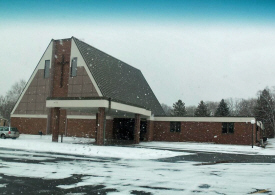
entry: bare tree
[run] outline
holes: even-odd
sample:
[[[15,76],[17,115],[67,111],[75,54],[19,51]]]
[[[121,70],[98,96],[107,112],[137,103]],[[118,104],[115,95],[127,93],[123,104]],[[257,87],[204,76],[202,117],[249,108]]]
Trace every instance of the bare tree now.
[[[269,88],[265,88],[263,91],[259,91],[258,93],[258,97],[257,102],[255,108],[255,115],[256,119],[262,121],[267,129],[269,129],[270,127],[271,131],[266,133],[270,134],[267,136],[269,137],[274,137],[275,133],[275,105],[274,96],[271,95],[271,92]]]
[[[208,108],[210,113],[209,112],[210,116],[214,116],[216,110],[217,110],[219,103],[220,102],[208,101],[206,102],[205,102]]]
[[[235,112],[235,100],[232,98],[228,98],[224,100],[227,105],[229,109],[230,115],[233,116]]]
[[[0,96],[0,115],[7,119],[10,119],[10,115],[12,110],[16,103],[18,99],[26,84],[26,81],[21,79],[13,85],[12,85],[11,89],[7,92],[5,96]]]
[[[166,115],[170,116],[172,113],[172,107],[167,105],[163,103],[161,105]]]
[[[195,114],[196,106],[187,106],[186,109],[186,116],[195,116]]]
[[[4,117],[5,113],[4,114],[5,109],[6,105],[5,107],[6,103],[6,98],[5,97],[1,95],[0,98],[0,116]]]
[[[257,101],[257,99],[253,98],[251,98],[247,100],[243,99],[242,99],[237,102],[236,101],[235,116],[252,116],[256,115],[254,113],[254,109],[256,105]]]

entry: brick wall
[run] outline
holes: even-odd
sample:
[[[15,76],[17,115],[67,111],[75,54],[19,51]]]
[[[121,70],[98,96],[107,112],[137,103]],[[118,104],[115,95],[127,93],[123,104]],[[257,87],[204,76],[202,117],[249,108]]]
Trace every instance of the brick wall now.
[[[49,86],[50,82],[49,78],[44,78],[44,69],[39,69],[33,79],[25,93],[17,107],[15,111],[14,110],[14,114],[47,114],[46,103],[46,99],[49,95]]]
[[[47,119],[45,118],[20,118],[14,117],[12,118],[11,119],[11,126],[13,127],[17,127],[20,133],[25,134],[32,134],[37,135],[39,131],[42,131],[44,135],[45,134],[46,134]]]
[[[185,141],[204,142],[212,142],[220,144],[231,144],[250,145],[252,142],[252,127],[250,123],[234,123],[234,133],[230,133],[226,134],[222,133],[222,123],[218,122],[181,122],[181,132],[170,132],[170,122],[164,122],[154,121],[154,141],[166,141],[181,142]],[[254,124],[253,134],[254,132],[254,145],[256,141],[256,130]]]
[[[78,67],[77,68],[77,76],[75,77],[69,77],[68,96],[69,97],[96,97],[100,96],[98,95],[94,86],[84,67],[82,66]]]
[[[96,124],[96,119],[67,119],[67,136],[84,137],[95,138]],[[108,139],[112,139],[113,137],[113,120],[106,120],[106,127],[105,138]]]
[[[54,48],[53,69],[53,74],[52,93],[52,97],[67,97],[68,93],[68,83],[70,71],[70,64],[71,44],[71,39],[65,39],[63,40],[55,40],[54,43]],[[65,64],[63,68],[61,64],[61,63],[63,59],[63,55],[64,57]],[[63,70],[63,75],[62,73]]]
[[[94,119],[67,119],[67,136],[85,137],[93,138],[95,137],[96,125],[96,120]]]
[[[114,135],[113,134],[113,120],[106,120],[106,127],[105,138],[108,139],[113,139]]]
[[[67,97],[68,95],[68,85],[70,70],[70,65],[71,43],[71,39],[64,39],[62,40],[55,40],[54,42],[53,57],[52,78],[52,82],[50,86],[51,91],[50,93],[50,97]],[[66,111],[61,109],[60,113],[59,124],[59,130],[58,134],[64,134],[65,132],[66,115]],[[49,129],[49,133],[53,133],[54,126],[54,122],[50,122],[51,126]],[[53,109],[52,107],[51,112],[50,121],[54,121]]]

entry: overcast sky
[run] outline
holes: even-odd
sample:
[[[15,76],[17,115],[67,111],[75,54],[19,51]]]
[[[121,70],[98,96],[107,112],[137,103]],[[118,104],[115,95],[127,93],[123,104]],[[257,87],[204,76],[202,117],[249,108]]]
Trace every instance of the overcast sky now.
[[[255,0],[230,1],[208,0],[177,1],[161,0],[157,1],[145,0],[90,1],[86,0],[68,1],[55,0],[43,1],[8,1],[0,0],[0,63],[1,71],[0,84],[1,88],[0,95],[4,95],[11,85],[20,79],[28,80],[51,39],[69,38],[73,36],[141,70],[152,89],[160,102],[171,105],[180,98],[187,105],[197,105],[200,100],[209,101],[219,101],[223,98],[245,98],[256,97],[257,90],[261,90],[268,86],[275,86],[275,1]]]

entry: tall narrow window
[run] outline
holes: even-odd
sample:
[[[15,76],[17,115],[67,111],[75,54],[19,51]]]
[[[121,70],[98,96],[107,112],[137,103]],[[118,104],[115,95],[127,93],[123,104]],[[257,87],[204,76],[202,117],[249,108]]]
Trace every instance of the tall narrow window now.
[[[76,57],[72,59],[71,66],[71,77],[73,77],[77,76],[77,58]]]
[[[50,74],[50,60],[45,60],[44,74],[44,78],[49,78]]]

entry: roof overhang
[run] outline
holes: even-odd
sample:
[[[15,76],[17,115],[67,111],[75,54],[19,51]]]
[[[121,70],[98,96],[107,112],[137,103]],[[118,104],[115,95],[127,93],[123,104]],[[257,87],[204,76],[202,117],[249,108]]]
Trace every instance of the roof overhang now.
[[[153,121],[169,121],[174,122],[172,121],[179,122],[240,122],[251,123],[251,120],[255,120],[255,118],[253,117],[154,117]]]
[[[108,109],[106,111],[109,116],[120,117],[134,117],[134,114],[140,114],[142,118],[143,117],[150,117],[151,115],[151,111],[145,108],[124,103],[112,100],[105,98],[48,98],[46,101],[46,106],[47,108],[51,108],[58,107],[62,109],[70,110],[74,111],[75,110],[83,111],[93,113],[97,113],[99,107],[104,108]]]

